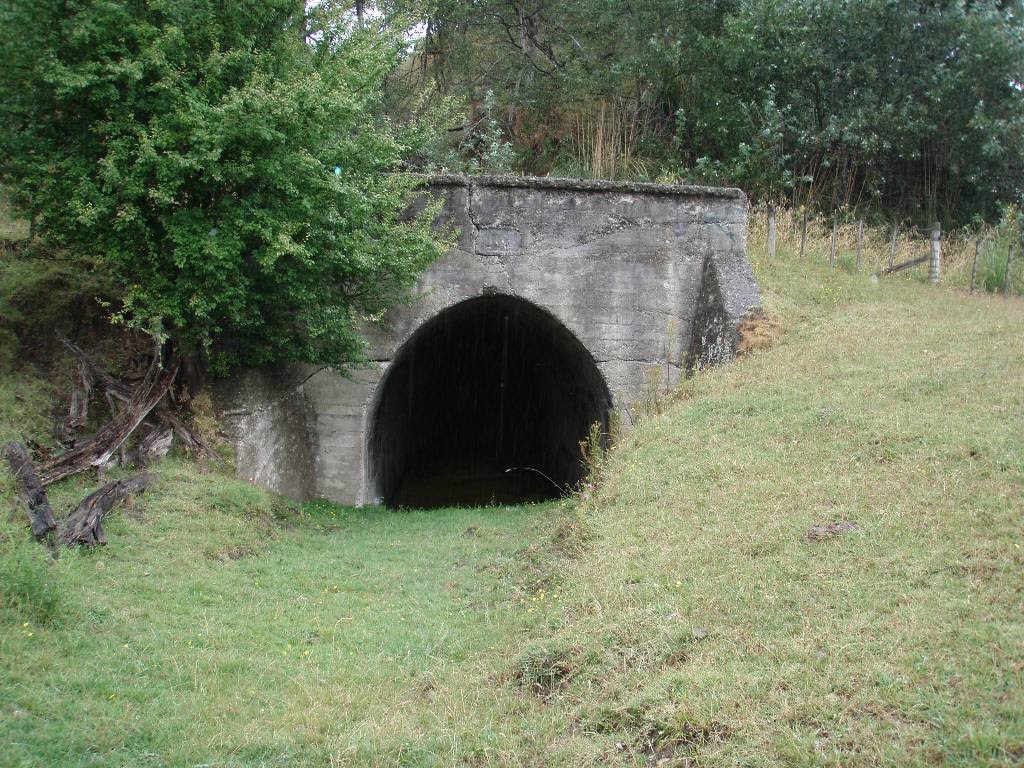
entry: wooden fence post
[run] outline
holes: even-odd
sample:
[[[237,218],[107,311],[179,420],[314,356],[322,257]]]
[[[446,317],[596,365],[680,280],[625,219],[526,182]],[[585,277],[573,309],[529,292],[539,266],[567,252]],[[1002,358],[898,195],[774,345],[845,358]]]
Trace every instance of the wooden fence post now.
[[[859,271],[863,252],[864,232],[864,219],[859,219],[858,224],[857,241],[855,263],[855,271]]]
[[[774,204],[769,204],[767,209],[768,221],[768,242],[767,244],[769,260],[774,261],[776,254],[776,212]]]
[[[941,228],[940,223],[936,222],[932,224],[930,232],[930,243],[931,253],[929,263],[929,268],[928,281],[932,284],[938,284],[940,280],[941,266]]]
[[[899,226],[898,222],[893,224],[892,234],[891,238],[889,260],[889,266],[890,270],[894,266],[894,262]]]
[[[974,293],[976,285],[976,277],[980,245],[980,237],[975,242],[974,256],[971,275],[970,286],[970,293]]]
[[[799,256],[800,260],[804,260],[805,252],[808,223],[808,213],[806,208],[804,208],[803,212]]]
[[[835,266],[837,250],[837,220],[834,219],[833,222],[831,236],[830,259],[830,267],[834,268]]]

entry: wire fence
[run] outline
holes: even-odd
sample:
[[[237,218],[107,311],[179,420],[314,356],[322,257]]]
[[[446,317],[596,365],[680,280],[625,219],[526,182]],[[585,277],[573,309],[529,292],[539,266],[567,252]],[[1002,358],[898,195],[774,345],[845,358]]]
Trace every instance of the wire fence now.
[[[929,280],[976,291],[1024,295],[1024,242],[1019,212],[1012,210],[996,225],[989,224],[946,232],[930,227],[916,227],[903,224],[869,224],[861,219],[836,219],[817,216],[803,210],[786,207],[757,206],[751,210],[749,233],[751,244],[764,248],[770,260],[777,257],[824,260],[835,268],[881,275],[899,274],[917,280]]]

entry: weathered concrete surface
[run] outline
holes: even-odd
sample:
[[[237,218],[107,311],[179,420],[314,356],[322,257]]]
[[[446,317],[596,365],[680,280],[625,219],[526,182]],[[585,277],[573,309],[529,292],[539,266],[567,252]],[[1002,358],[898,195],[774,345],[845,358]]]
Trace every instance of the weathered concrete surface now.
[[[617,406],[627,411],[643,398],[656,368],[662,388],[675,383],[687,367],[723,362],[733,357],[740,316],[760,303],[758,291],[746,255],[747,201],[738,190],[520,177],[443,177],[431,179],[430,190],[445,197],[439,224],[459,231],[455,248],[428,269],[417,286],[418,301],[390,312],[383,327],[369,330],[373,366],[345,378],[330,370],[296,366],[248,372],[221,388],[217,397],[226,423],[237,444],[239,474],[295,498],[324,497],[351,505],[377,501],[373,467],[368,467],[367,438],[377,387],[403,344],[424,323],[458,302],[490,293],[508,294],[535,304],[561,322],[590,352]]]

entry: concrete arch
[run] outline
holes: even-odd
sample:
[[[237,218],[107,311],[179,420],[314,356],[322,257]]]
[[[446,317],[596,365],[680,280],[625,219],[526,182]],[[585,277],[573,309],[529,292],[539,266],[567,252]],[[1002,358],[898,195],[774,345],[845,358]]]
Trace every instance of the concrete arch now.
[[[626,430],[657,374],[661,386],[672,387],[688,369],[726,362],[734,357],[742,317],[761,302],[746,254],[747,201],[739,190],[545,178],[444,176],[424,180],[424,192],[443,201],[436,225],[458,233],[451,250],[427,269],[414,288],[415,300],[391,308],[382,322],[366,325],[369,365],[342,373],[297,365],[247,372],[220,386],[217,398],[224,424],[236,444],[239,474],[281,493],[303,499],[322,497],[346,504],[378,503],[383,496],[374,459],[369,457],[381,381],[394,378],[409,343],[436,318],[474,302],[501,295],[517,298],[545,315],[534,316],[554,319],[586,354],[623,415]]]
[[[490,292],[449,305],[421,323],[398,348],[374,392],[367,413],[364,475],[367,479],[367,496],[391,506],[425,507],[538,500],[560,496],[586,476],[580,445],[595,422],[605,434],[613,401],[602,373],[589,350],[557,315],[527,299],[507,293]]]

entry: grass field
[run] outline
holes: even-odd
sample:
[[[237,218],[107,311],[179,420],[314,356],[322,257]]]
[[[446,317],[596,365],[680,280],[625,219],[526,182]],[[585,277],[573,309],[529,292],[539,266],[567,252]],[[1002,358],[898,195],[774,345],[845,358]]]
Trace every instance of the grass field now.
[[[421,766],[1018,765],[1024,762],[1024,385],[1024,302],[976,296],[902,280],[882,282],[786,257],[771,265],[754,253],[766,305],[783,330],[774,347],[686,381],[603,462],[596,487],[571,502],[537,507],[401,512],[308,505],[302,509],[181,459],[164,462],[158,487],[108,523],[109,546],[96,552],[66,552],[55,564],[12,522],[0,531],[0,764],[15,766]],[[0,437],[45,433],[46,386],[23,374],[0,377]],[[857,530],[816,542],[805,535],[812,525],[853,521]],[[52,499],[63,509],[86,490],[85,478],[55,487]],[[10,477],[0,472],[0,503],[11,503]]]

